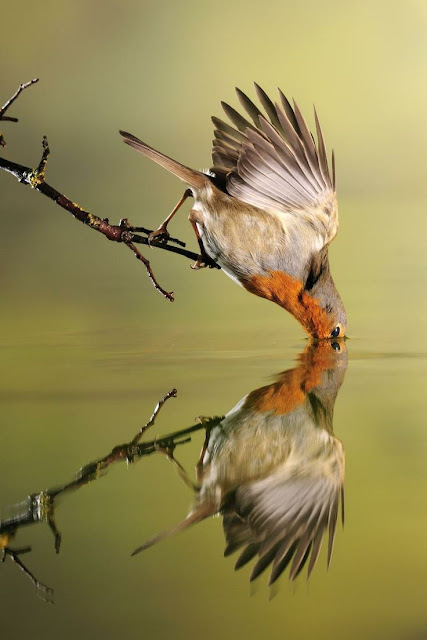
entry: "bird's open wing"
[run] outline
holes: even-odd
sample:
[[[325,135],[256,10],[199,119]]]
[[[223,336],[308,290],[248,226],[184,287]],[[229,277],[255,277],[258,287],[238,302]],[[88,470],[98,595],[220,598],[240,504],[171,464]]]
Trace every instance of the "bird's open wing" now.
[[[290,564],[289,579],[294,580],[302,569],[308,559],[308,576],[316,564],[324,535],[329,529],[329,537],[327,561],[329,566],[331,558],[340,498],[343,513],[343,490],[342,485],[325,476],[320,478],[306,476],[281,482],[267,479],[249,486],[241,487],[236,493],[234,508],[239,515],[225,513],[223,522],[227,545],[224,555],[229,555],[238,549],[244,547],[236,563],[237,570],[258,555],[250,580],[255,579],[271,564],[270,585],[274,582]]]
[[[296,219],[303,221],[320,234],[324,245],[328,244],[336,234],[338,225],[338,213],[335,192],[335,172],[334,157],[332,153],[332,172],[329,166],[326,149],[320,125],[315,111],[317,143],[312,135],[296,103],[292,106],[279,89],[281,104],[274,104],[263,90],[255,84],[256,93],[264,109],[265,114],[240,90],[236,89],[239,100],[253,122],[247,120],[228,104],[222,103],[225,112],[234,127],[215,117],[211,118],[215,126],[212,156],[214,165],[211,170],[218,175],[226,176],[226,189],[229,194],[247,203],[262,209],[276,212],[286,220]]]

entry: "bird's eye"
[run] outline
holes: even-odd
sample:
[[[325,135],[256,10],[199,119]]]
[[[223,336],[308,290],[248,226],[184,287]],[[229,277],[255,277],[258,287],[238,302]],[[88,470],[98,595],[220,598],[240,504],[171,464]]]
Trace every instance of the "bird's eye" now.
[[[339,336],[340,334],[340,326],[336,326],[333,330],[330,335],[330,337],[335,338]]]

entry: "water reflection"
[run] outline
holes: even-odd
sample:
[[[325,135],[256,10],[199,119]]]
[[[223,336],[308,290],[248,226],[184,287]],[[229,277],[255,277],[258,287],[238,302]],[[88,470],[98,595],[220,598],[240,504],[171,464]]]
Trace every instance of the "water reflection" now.
[[[290,564],[289,579],[294,580],[309,559],[308,576],[312,571],[318,557],[325,532],[329,532],[327,559],[328,566],[331,558],[340,501],[344,521],[344,476],[345,460],[342,442],[333,435],[333,412],[335,400],[347,367],[347,353],[343,342],[323,342],[309,345],[301,356],[297,367],[284,372],[271,384],[251,392],[234,407],[217,426],[207,428],[206,440],[197,469],[198,483],[194,506],[185,520],[172,529],[157,536],[134,551],[139,553],[160,540],[210,516],[221,513],[226,541],[225,556],[241,549],[235,568],[240,568],[256,557],[250,578],[251,582],[271,564],[269,584],[273,584]]]
[[[0,550],[23,570],[44,599],[52,601],[53,591],[36,578],[21,558],[30,551],[32,547],[14,548],[12,544],[18,530],[36,523],[47,523],[53,534],[55,550],[59,554],[62,537],[55,520],[55,510],[59,499],[100,478],[113,463],[124,461],[130,464],[156,452],[164,453],[175,463],[180,476],[194,491],[194,505],[187,517],[172,529],[156,536],[137,549],[134,555],[162,539],[215,514],[222,514],[226,544],[225,555],[241,550],[236,563],[236,569],[254,560],[251,581],[271,565],[269,584],[273,583],[289,565],[289,578],[294,580],[308,560],[308,576],[317,561],[325,531],[329,531],[327,561],[330,562],[340,500],[343,518],[344,453],[341,441],[334,436],[332,423],[334,403],[347,367],[347,355],[344,342],[326,342],[310,344],[299,357],[298,366],[280,374],[274,383],[249,392],[226,416],[203,419],[192,425],[161,438],[140,442],[155,420],[164,403],[177,394],[174,389],[159,402],[150,419],[129,442],[115,446],[109,453],[82,467],[70,482],[31,495],[22,502],[4,510],[0,525]],[[193,483],[174,456],[175,448],[190,442],[190,434],[205,429],[205,440],[196,469],[197,483]]]
[[[161,399],[155,408],[149,421],[142,427],[137,432],[129,442],[117,445],[106,455],[87,464],[78,471],[74,479],[67,483],[28,496],[24,501],[2,509],[2,517],[0,521],[0,550],[3,562],[9,558],[18,566],[34,585],[39,596],[47,602],[53,602],[53,589],[44,584],[36,577],[22,560],[21,556],[31,551],[31,546],[26,546],[22,548],[15,548],[10,545],[20,529],[39,523],[46,523],[53,534],[56,554],[60,552],[62,537],[56,523],[55,512],[58,505],[59,499],[63,500],[65,496],[98,479],[115,463],[124,461],[131,464],[145,457],[157,452],[164,453],[174,460],[180,472],[184,473],[180,465],[173,457],[173,453],[176,447],[187,444],[191,440],[190,434],[205,428],[209,429],[220,422],[222,417],[212,418],[203,422],[199,421],[191,426],[160,438],[141,443],[139,442],[149,428],[153,426],[157,416],[162,407],[169,398],[176,397],[176,390],[174,389]]]

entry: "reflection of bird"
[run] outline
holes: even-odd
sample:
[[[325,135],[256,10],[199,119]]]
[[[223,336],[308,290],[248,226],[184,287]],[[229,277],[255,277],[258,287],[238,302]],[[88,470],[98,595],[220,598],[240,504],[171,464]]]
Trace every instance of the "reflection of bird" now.
[[[151,237],[167,238],[167,223],[189,195],[194,196],[195,202],[189,217],[199,242],[201,255],[194,268],[217,262],[230,277],[250,292],[275,302],[293,314],[309,334],[317,338],[338,337],[346,333],[346,313],[329,271],[328,247],[337,232],[338,216],[335,188],[334,158],[331,175],[321,129],[315,112],[317,139],[316,144],[297,105],[292,106],[280,91],[281,105],[274,105],[262,89],[255,85],[258,97],[265,111],[265,116],[246,95],[237,89],[237,95],[252,121],[248,121],[227,104],[222,105],[234,127],[217,118],[212,118],[216,128],[212,154],[214,166],[206,173],[193,170],[160,153],[129,133],[121,132],[125,142],[174,174],[190,187],[165,221]]]
[[[307,347],[297,368],[284,372],[276,382],[252,392],[242,399],[208,435],[198,469],[200,485],[194,506],[187,518],[175,528],[152,539],[133,553],[138,553],[163,538],[217,513],[221,513],[227,545],[225,555],[244,547],[236,563],[236,569],[258,556],[251,576],[251,581],[272,563],[270,584],[274,582],[290,563],[290,579],[298,575],[311,553],[308,568],[310,574],[318,557],[324,533],[329,528],[328,565],[331,557],[340,497],[343,514],[344,454],[342,443],[332,433],[333,406],[348,363],[344,345],[325,341]]]

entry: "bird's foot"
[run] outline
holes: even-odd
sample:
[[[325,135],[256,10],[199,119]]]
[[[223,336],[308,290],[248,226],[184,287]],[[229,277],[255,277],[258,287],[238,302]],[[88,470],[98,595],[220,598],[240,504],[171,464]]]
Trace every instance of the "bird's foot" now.
[[[163,224],[156,230],[151,232],[148,236],[148,243],[150,246],[155,243],[165,244],[169,241],[170,235],[165,224]]]
[[[161,444],[155,440],[154,447],[155,451],[165,456],[169,460],[177,464],[177,462],[174,456],[174,451],[176,447],[175,443],[171,440],[169,443]]]
[[[197,260],[191,267],[194,270],[198,270],[204,268],[217,268],[217,263],[209,256],[205,253],[201,254],[200,254]]]

